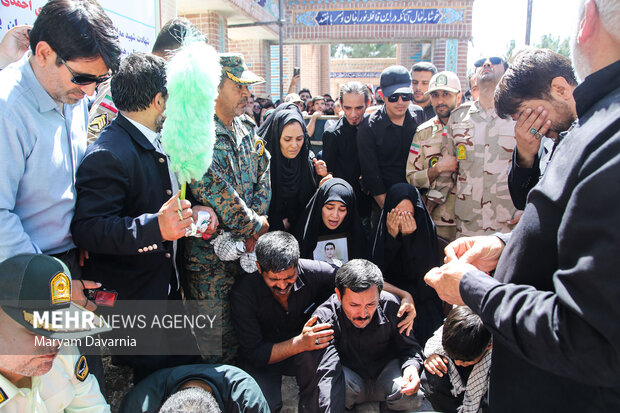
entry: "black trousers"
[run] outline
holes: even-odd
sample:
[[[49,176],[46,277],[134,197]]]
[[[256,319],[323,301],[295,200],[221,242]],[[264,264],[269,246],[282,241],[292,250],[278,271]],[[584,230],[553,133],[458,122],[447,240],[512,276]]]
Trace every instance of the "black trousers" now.
[[[280,412],[282,408],[282,395],[281,391],[282,383],[282,376],[295,376],[299,389],[299,397],[298,412],[311,413],[318,411],[318,377],[316,373],[316,365],[317,361],[312,352],[303,352],[280,362],[260,368],[253,367],[244,362],[242,366],[258,383],[268,403],[272,413]]]

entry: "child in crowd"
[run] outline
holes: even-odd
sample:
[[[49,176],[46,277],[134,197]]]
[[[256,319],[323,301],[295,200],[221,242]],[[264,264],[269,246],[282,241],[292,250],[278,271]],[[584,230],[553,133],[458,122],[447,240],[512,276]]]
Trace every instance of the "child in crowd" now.
[[[427,358],[424,363],[425,369],[422,374],[421,384],[427,398],[435,410],[443,412],[474,413],[485,413],[489,411],[488,404],[488,389],[492,342],[491,334],[484,326],[479,316],[473,313],[469,307],[461,306],[452,309],[446,319],[443,326],[438,329],[426,344],[424,353]]]

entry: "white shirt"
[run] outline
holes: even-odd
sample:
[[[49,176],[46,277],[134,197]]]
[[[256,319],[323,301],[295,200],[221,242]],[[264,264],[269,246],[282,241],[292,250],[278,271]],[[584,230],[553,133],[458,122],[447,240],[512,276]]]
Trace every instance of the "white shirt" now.
[[[78,379],[76,373],[76,366],[80,357],[78,347],[63,347],[53,363],[51,370],[44,375],[32,377],[31,388],[19,388],[0,374],[0,400],[5,397],[5,401],[0,401],[0,413],[54,413],[58,412],[103,413],[110,412],[110,407],[102,395],[96,378],[89,373],[82,382]]]

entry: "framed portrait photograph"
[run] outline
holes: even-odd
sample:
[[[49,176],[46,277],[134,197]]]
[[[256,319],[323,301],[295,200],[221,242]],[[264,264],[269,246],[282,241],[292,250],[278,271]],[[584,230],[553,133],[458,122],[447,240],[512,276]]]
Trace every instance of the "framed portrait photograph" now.
[[[313,258],[316,260],[323,261],[337,269],[349,260],[349,244],[347,234],[336,234],[332,235],[319,237],[317,243],[315,250],[313,252]]]

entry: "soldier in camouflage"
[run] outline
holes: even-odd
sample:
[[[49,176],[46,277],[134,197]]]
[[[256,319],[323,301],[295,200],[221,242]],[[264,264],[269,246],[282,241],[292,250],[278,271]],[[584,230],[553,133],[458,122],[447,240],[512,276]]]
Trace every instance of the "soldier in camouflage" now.
[[[222,66],[222,79],[218,88],[219,95],[216,101],[216,138],[212,165],[201,180],[192,182],[189,186],[193,198],[200,204],[212,207],[217,214],[220,224],[219,229],[231,233],[238,245],[244,244],[247,252],[253,251],[256,239],[268,230],[267,213],[271,195],[269,168],[269,155],[262,140],[241,119],[249,94],[248,86],[263,83],[263,79],[248,70],[241,54],[222,54],[219,59]],[[213,336],[204,331],[195,330],[201,351],[209,363],[235,364],[238,345],[231,323],[229,295],[235,280],[242,270],[238,261],[221,261],[208,240],[190,237],[184,245],[184,266],[187,271],[188,298],[204,303],[194,310],[205,314],[212,313],[214,303],[222,310],[220,320],[215,322],[216,328],[221,328],[222,338],[222,356],[213,354]]]
[[[413,139],[409,154],[406,170],[407,181],[418,188],[428,190],[424,196],[426,205],[436,226],[438,236],[452,242],[456,237],[456,226],[454,214],[454,208],[456,196],[454,190],[458,165],[455,155],[449,155],[454,152],[453,141],[447,137],[447,123],[451,113],[459,104],[461,100],[461,86],[457,75],[452,72],[445,71],[436,74],[431,78],[429,88],[426,94],[430,96],[431,104],[437,115],[418,127]]]
[[[455,214],[457,231],[457,237],[481,235],[497,232],[510,232],[520,216],[512,203],[508,188],[508,174],[511,167],[513,150],[515,144],[514,131],[515,121],[498,118],[494,108],[494,90],[507,66],[504,59],[497,57],[482,58],[475,62],[476,72],[480,93],[479,100],[467,105],[463,105],[452,112],[447,125],[447,134],[454,142],[454,150],[451,154],[456,155],[458,163],[458,175],[456,186]]]

